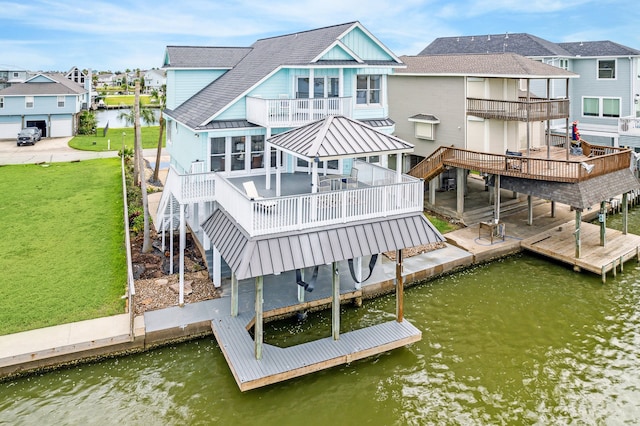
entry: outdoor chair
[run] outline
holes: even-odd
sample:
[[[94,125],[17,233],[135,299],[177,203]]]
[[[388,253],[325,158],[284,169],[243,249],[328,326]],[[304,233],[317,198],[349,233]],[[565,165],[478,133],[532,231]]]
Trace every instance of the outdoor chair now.
[[[243,186],[245,190],[247,196],[250,200],[255,201],[264,199],[259,194],[257,190],[253,181],[246,181],[248,182],[243,182]],[[274,201],[264,201],[255,204],[260,207],[264,210],[271,210],[278,204]]]
[[[357,179],[358,173],[358,169],[354,167],[351,168],[350,176],[348,177],[342,178],[342,183],[346,184],[346,189],[350,189],[357,188],[358,186]]]

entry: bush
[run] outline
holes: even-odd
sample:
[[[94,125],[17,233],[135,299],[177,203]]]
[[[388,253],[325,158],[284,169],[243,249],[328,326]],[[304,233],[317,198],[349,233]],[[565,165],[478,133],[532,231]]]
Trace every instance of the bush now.
[[[90,111],[84,110],[80,115],[79,120],[78,133],[81,135],[91,135],[95,134],[97,125],[97,119],[94,113]]]

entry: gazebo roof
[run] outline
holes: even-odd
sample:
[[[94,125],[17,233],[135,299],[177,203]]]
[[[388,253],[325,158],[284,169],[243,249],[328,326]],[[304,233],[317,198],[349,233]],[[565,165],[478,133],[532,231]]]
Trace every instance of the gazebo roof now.
[[[321,161],[330,160],[340,158],[359,157],[365,155],[376,155],[412,152],[414,146],[394,136],[386,134],[358,121],[342,116],[331,116],[274,136],[268,139],[271,144],[297,157],[307,158],[310,162],[316,157]]]

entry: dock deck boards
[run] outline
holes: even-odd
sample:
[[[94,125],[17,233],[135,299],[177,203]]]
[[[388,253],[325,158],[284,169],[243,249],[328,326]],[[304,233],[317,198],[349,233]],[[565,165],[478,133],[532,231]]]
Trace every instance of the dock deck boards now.
[[[212,321],[212,329],[241,392],[264,386],[382,353],[421,340],[422,332],[406,320],[400,322],[392,321],[341,334],[339,340],[329,337],[286,348],[263,344],[262,360],[256,360],[254,353],[254,341],[245,327],[253,320],[247,316],[217,318]]]
[[[571,221],[559,226],[521,241],[521,247],[525,249],[563,262],[597,274],[607,273],[615,270],[615,266],[637,256],[640,245],[640,236],[632,234],[624,234],[620,231],[607,228],[605,235],[605,246],[600,246],[600,226],[584,222],[580,223],[581,245],[581,258],[575,258],[575,221]]]

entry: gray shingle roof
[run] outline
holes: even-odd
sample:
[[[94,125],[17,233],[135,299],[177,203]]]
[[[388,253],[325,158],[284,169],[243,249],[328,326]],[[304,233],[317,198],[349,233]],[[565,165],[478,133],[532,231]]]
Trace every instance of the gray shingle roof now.
[[[167,46],[166,50],[164,68],[230,68],[236,65],[244,56],[251,51],[251,47],[219,47],[185,46]]]
[[[563,56],[572,56],[559,45],[535,36],[525,33],[506,34],[447,37],[442,37],[435,40],[419,53],[419,55],[450,54],[491,53],[500,53],[509,52],[516,53],[523,56],[536,57]]]
[[[569,78],[578,77],[577,74],[513,53],[500,53],[496,54],[462,54],[418,56],[404,56],[400,58],[407,68],[395,70],[395,74],[422,74],[445,75],[484,76],[495,76],[518,78]]]
[[[394,136],[383,133],[361,122],[342,116],[329,116],[329,117],[277,135],[270,138],[269,142],[284,149],[310,159],[318,156],[320,160],[341,157],[354,157],[366,154],[377,154],[393,152],[412,152],[414,146]]]
[[[591,42],[582,42],[560,43],[557,44],[569,52],[570,52],[572,56],[592,57],[613,56],[636,56],[640,55],[640,51],[611,41],[593,41]]]
[[[86,93],[86,90],[80,85],[68,79],[62,74],[41,74],[55,81],[51,82],[33,82],[15,83],[8,87],[0,91],[0,95],[7,96],[22,96],[51,95],[78,95]]]
[[[250,51],[230,70],[172,111],[168,112],[168,115],[194,129],[204,126],[212,117],[270,74],[282,66],[308,65],[343,34],[358,23],[353,22],[307,31],[258,40],[251,47]],[[373,61],[377,66],[381,61]]]
[[[318,228],[302,232],[297,231],[276,235],[249,237],[233,218],[220,208],[212,214],[201,226],[239,279],[244,279],[273,274],[365,256],[432,243],[444,242],[444,238],[436,228],[420,213],[416,213],[376,220]]]

